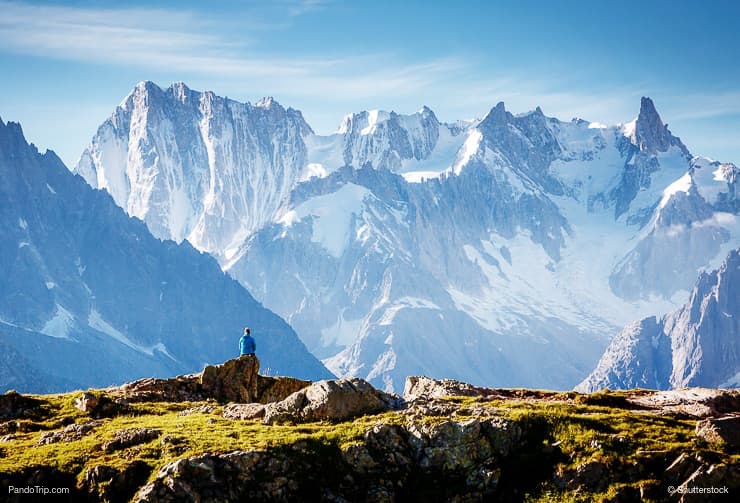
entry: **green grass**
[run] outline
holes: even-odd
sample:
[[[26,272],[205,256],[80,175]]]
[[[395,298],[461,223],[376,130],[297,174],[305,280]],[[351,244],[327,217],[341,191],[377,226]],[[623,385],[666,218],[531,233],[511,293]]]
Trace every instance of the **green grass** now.
[[[527,434],[527,440],[510,461],[509,477],[528,477],[529,494],[520,495],[527,502],[545,501],[575,502],[608,500],[624,488],[656,483],[649,468],[657,459],[665,469],[665,460],[674,460],[680,453],[699,454],[718,463],[740,463],[740,455],[732,455],[697,441],[694,432],[696,421],[649,414],[631,407],[621,393],[605,392],[585,397],[574,393],[534,392],[521,393],[522,398],[490,399],[455,397],[447,400],[458,405],[457,422],[473,417],[473,409],[485,407],[494,415],[517,422]],[[153,402],[131,404],[123,415],[105,419],[102,425],[79,440],[39,446],[38,441],[43,432],[63,428],[66,424],[87,422],[92,418],[74,407],[75,394],[36,396],[42,402],[35,418],[18,421],[22,426],[14,439],[0,444],[0,472],[12,473],[39,466],[53,467],[77,476],[78,484],[82,484],[86,469],[100,464],[121,469],[138,459],[152,468],[151,481],[159,468],[180,458],[245,450],[262,450],[291,445],[301,441],[343,449],[363,441],[363,435],[376,424],[404,424],[409,417],[402,413],[391,412],[340,423],[319,422],[295,425],[265,425],[258,421],[241,421],[222,418],[223,408],[214,402],[183,403]],[[597,494],[559,487],[552,482],[552,474],[573,471],[580,465],[592,462],[602,463],[615,473],[632,470],[635,480],[620,480],[618,476],[611,476],[606,488]],[[158,439],[111,453],[103,452],[102,445],[127,428],[156,428],[163,433]],[[196,412],[182,417],[178,413],[205,403],[214,407],[210,413]],[[428,423],[437,423],[448,420],[448,416],[426,416],[417,420]],[[543,449],[549,449],[552,455],[542,456]],[[163,437],[172,437],[172,442],[161,442]]]
[[[14,472],[37,466],[47,466],[83,476],[86,469],[100,464],[122,469],[134,460],[142,460],[155,469],[183,457],[191,457],[207,453],[218,454],[241,450],[261,450],[308,440],[341,447],[348,443],[359,442],[366,431],[376,424],[401,421],[397,414],[389,413],[336,424],[321,422],[296,425],[265,425],[257,421],[241,421],[222,418],[222,407],[216,406],[212,412],[178,416],[179,412],[204,403],[170,403],[166,402],[133,404],[128,414],[104,420],[102,425],[77,441],[37,445],[43,431],[60,428],[72,422],[83,423],[92,418],[74,408],[74,398],[71,394],[43,397],[45,410],[52,415],[47,419],[33,424],[38,431],[18,433],[14,440],[1,444],[6,456],[0,458],[0,472]],[[106,453],[101,449],[104,443],[113,439],[117,432],[129,428],[152,428],[161,430],[162,434],[158,439],[111,453]],[[176,439],[174,443],[162,443],[161,439],[166,436]]]

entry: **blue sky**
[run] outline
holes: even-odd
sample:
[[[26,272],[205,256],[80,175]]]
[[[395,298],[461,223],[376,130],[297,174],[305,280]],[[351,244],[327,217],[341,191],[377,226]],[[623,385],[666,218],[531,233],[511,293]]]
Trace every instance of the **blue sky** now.
[[[641,95],[652,96],[662,117],[695,154],[740,163],[740,5],[732,1],[684,2],[505,1],[431,2],[285,0],[266,3],[231,0],[207,2],[13,1],[0,0],[0,118],[21,122],[28,138],[42,148],[53,148],[68,165],[73,165],[101,122],[140,80],[152,80],[164,87],[181,80],[196,90],[210,90],[237,100],[254,102],[270,94],[284,105],[300,109],[317,133],[334,131],[345,114],[375,107],[409,114],[427,104],[444,121],[482,116],[501,99],[514,114],[540,107],[548,115],[568,120],[575,116],[605,123],[627,122],[636,116]]]

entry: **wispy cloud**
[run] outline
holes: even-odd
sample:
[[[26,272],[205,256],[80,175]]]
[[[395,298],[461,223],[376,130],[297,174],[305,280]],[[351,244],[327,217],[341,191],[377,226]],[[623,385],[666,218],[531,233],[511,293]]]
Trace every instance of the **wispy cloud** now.
[[[288,8],[288,14],[293,17],[302,15],[307,13],[324,9],[331,3],[331,0],[285,0],[284,2]]]
[[[574,116],[610,123],[629,120],[637,114],[640,96],[651,88],[646,82],[628,86],[608,86],[598,89],[577,86],[578,76],[534,75],[506,69],[481,68],[480,62],[453,55],[441,55],[408,63],[400,60],[396,54],[344,54],[338,52],[329,57],[286,54],[260,45],[260,35],[266,30],[287,30],[296,18],[328,7],[328,0],[283,0],[268,4],[249,4],[249,15],[241,16],[238,22],[184,9],[142,8],[108,8],[33,4],[0,0],[0,51],[72,61],[119,66],[137,70],[144,79],[151,73],[176,75],[175,80],[217,81],[231,90],[248,81],[251,89],[262,89],[277,96],[302,97],[309,101],[337,104],[362,102],[385,106],[402,101],[439,107],[449,119],[478,116],[502,99],[514,113],[530,110],[539,105],[549,115],[567,119]],[[664,94],[657,102],[659,110],[666,111],[669,123],[740,113],[740,92],[686,96]]]
[[[249,32],[244,42],[242,33],[237,44],[218,28],[222,20],[204,18],[189,12],[142,8],[112,9],[31,5],[22,3],[0,1],[0,36],[6,51],[58,59],[178,72],[189,75],[206,75],[220,78],[269,80],[271,89],[276,93],[289,88],[292,94],[331,93],[335,96],[379,96],[389,93],[412,93],[420,87],[432,84],[460,65],[449,58],[402,66],[381,55],[364,55],[341,58],[309,57],[296,58],[267,53],[249,45]],[[290,17],[325,7],[326,0],[292,0],[278,3]]]
[[[683,121],[688,120],[707,119],[731,116],[740,116],[740,91],[723,91],[725,92],[707,93],[694,93],[674,94],[666,96],[664,100],[675,112],[672,120],[679,120]]]

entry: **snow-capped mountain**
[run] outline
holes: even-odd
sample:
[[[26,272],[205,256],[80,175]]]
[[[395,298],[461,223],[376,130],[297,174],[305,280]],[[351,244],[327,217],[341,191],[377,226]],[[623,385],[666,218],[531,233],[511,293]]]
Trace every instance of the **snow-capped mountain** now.
[[[649,317],[629,325],[614,339],[594,370],[576,389],[585,393],[605,388],[617,389],[640,388],[665,389],[688,387],[740,387],[740,249],[732,250],[718,270],[700,275],[686,305],[671,313],[660,317]]]
[[[204,363],[219,363],[237,354],[237,340],[245,323],[254,324],[264,370],[313,378],[329,377],[330,373],[309,353],[291,328],[278,316],[262,307],[243,287],[223,273],[214,259],[193,249],[187,242],[180,245],[154,238],[141,221],[127,217],[106,192],[91,189],[82,178],[72,175],[52,151],[40,154],[34,146],[27,144],[19,124],[0,122],[0,335],[0,390],[14,388],[23,391],[55,391],[114,384],[146,376],[166,376],[202,370]]]
[[[247,238],[238,248],[236,235],[211,240],[229,244],[218,250],[193,239],[195,247],[215,253],[223,267],[268,307],[287,319],[310,349],[338,375],[360,375],[388,389],[398,389],[406,375],[422,373],[483,384],[571,388],[587,374],[612,338],[627,321],[676,308],[683,291],[688,291],[700,269],[716,265],[738,241],[737,167],[691,156],[686,146],[664,125],[651,100],[644,97],[636,120],[610,127],[581,120],[566,122],[545,116],[541,109],[513,116],[501,102],[482,119],[445,125],[426,107],[411,116],[377,110],[348,115],[334,135],[320,136],[306,126],[290,128],[294,164],[229,165],[248,171],[271,168],[284,181],[270,217],[239,216],[260,223],[241,232]],[[130,152],[141,148],[128,142],[128,155],[95,163],[95,173],[137,171]],[[112,151],[114,142],[99,132],[88,151]],[[233,140],[231,154],[248,160],[252,147]],[[169,116],[179,117],[182,102],[173,99],[161,106]],[[258,134],[271,138],[273,125],[255,122],[250,127],[265,129]],[[95,183],[86,161],[85,154],[77,170]],[[233,192],[215,191],[215,200],[233,201]],[[149,128],[149,135],[166,138],[167,129]],[[274,192],[274,185],[265,185],[259,193]],[[149,156],[165,159],[155,148]],[[163,215],[174,210],[164,205]]]
[[[302,138],[312,132],[300,113],[290,108],[286,110],[271,98],[264,98],[255,105],[240,103],[208,93],[195,92],[178,82],[164,91],[151,82],[141,82],[123,101],[108,120],[101,125],[91,144],[82,155],[76,169],[93,187],[107,190],[127,213],[143,220],[155,236],[179,242],[186,238],[198,249],[219,256],[241,244],[248,235],[274,219],[283,201],[307,167],[306,148]]]

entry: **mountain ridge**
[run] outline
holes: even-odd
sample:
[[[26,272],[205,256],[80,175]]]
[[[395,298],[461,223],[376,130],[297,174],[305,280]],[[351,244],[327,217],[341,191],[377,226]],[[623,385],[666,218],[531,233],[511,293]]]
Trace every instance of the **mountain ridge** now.
[[[331,375],[306,349],[286,323],[255,300],[242,286],[222,272],[214,259],[193,249],[190,245],[154,239],[143,222],[127,217],[107,192],[92,189],[81,177],[72,174],[51,150],[43,154],[26,142],[20,124],[0,122],[0,242],[0,263],[5,274],[0,282],[0,344],[24,358],[18,364],[34,371],[22,375],[4,358],[2,374],[8,377],[0,385],[23,390],[56,390],[109,384],[145,375],[161,375],[198,370],[204,363],[221,361],[236,352],[237,340],[246,322],[256,324],[255,333],[263,333],[260,345],[265,361],[276,372],[285,371],[313,377]]]

